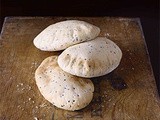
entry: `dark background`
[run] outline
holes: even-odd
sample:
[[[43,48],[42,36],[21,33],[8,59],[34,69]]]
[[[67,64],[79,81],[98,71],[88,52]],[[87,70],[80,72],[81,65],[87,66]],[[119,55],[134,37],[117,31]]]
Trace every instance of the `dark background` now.
[[[155,77],[157,83],[157,87],[160,94],[160,81],[159,77],[160,73],[159,70],[160,66],[159,51],[160,51],[159,46],[159,14],[159,0],[94,0],[49,0],[38,1],[34,0],[1,0],[0,3],[0,30],[3,23],[5,16],[106,16],[133,17],[139,17],[141,21],[142,26],[144,33],[145,38],[150,56],[153,69]]]

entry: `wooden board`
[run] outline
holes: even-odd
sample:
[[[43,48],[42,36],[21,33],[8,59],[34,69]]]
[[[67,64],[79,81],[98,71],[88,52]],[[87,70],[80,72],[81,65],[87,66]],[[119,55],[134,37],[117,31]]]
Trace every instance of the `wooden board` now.
[[[100,18],[78,17],[70,17],[66,18],[60,17],[6,17],[1,34],[0,43],[0,120],[160,120],[160,101],[158,96],[154,78],[147,51],[139,19],[125,18],[114,18],[104,17]],[[113,41],[122,49],[123,55],[122,61],[118,68],[108,75],[92,79],[95,85],[94,98],[90,105],[83,109],[78,111],[72,112],[56,108],[43,98],[36,86],[34,76],[34,72],[41,62],[47,57],[55,54],[59,54],[59,52],[43,52],[34,47],[32,42],[36,35],[49,25],[59,21],[65,20],[67,19],[76,19],[83,20],[96,25],[100,27],[101,31],[100,36],[105,36]]]

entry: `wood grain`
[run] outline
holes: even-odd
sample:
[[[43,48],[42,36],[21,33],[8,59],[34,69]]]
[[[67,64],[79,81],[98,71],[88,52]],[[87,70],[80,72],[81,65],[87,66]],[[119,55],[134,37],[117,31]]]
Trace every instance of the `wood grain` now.
[[[160,120],[160,101],[158,96],[154,78],[146,46],[139,19],[123,18],[115,18],[103,17],[99,18],[91,17],[66,17],[68,18],[60,17],[7,17],[5,20],[0,38],[0,120],[71,120]],[[35,84],[34,73],[39,64],[47,57],[56,54],[60,54],[60,52],[43,52],[34,47],[32,41],[36,35],[49,25],[62,20],[66,20],[67,19],[76,19],[83,20],[96,25],[100,27],[101,31],[100,36],[105,36],[113,41],[122,49],[123,57],[120,66],[111,74],[92,79],[95,85],[94,99],[92,101],[90,105],[83,109],[78,111],[72,112],[56,108],[43,98]],[[109,81],[114,81],[115,75],[120,77],[127,86],[125,89],[113,89],[115,83]]]

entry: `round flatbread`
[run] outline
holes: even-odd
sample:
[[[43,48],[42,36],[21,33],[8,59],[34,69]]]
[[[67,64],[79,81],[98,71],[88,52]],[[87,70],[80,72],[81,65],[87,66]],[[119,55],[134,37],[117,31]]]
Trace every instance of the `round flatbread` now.
[[[122,53],[120,49],[114,42],[110,40],[105,37],[97,37],[97,38],[91,41],[86,42],[75,45],[68,48],[62,52],[58,58],[58,63],[61,68],[65,71],[73,75],[84,77],[88,78],[101,76],[106,74],[114,70],[119,64],[122,57]]]
[[[93,97],[94,86],[91,80],[74,76],[70,74],[65,72],[58,66],[57,61],[57,56],[53,56],[46,58],[37,69],[35,73],[35,78],[37,86],[41,93],[44,97],[47,100],[57,107],[60,108],[67,110],[71,110],[72,111],[81,109],[88,105],[91,101]]]
[[[73,20],[66,20],[68,21],[64,21],[53,24],[49,26],[45,29],[38,35],[36,37],[33,42],[34,42],[34,45],[39,49],[45,51],[57,51],[65,49],[68,47],[81,42],[86,41],[93,39],[99,35],[100,31],[100,29],[94,25],[88,23],[83,21]]]

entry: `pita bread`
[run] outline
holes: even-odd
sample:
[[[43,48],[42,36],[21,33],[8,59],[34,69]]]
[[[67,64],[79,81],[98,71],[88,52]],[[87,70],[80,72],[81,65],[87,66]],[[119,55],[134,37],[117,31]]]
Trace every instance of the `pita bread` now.
[[[58,63],[61,68],[65,71],[73,75],[84,77],[88,78],[101,76],[111,72],[112,71],[118,66],[122,57],[122,53],[120,49],[115,43],[108,39],[104,37],[97,37],[97,38],[91,41],[86,42],[75,45],[68,48],[62,52],[58,58]]]
[[[49,26],[45,29],[38,35],[37,36],[33,41],[35,46],[39,49],[45,51],[57,51],[65,49],[68,47],[81,42],[87,41],[93,39],[99,35],[100,31],[101,30],[97,27],[93,25],[83,21],[73,20],[66,20],[68,21],[64,21],[53,24]]]
[[[81,109],[88,105],[91,101],[93,97],[94,86],[91,80],[74,76],[65,72],[58,66],[57,61],[57,56],[52,56],[47,58],[46,58],[37,69],[35,73],[35,77],[36,83],[41,93],[44,97],[47,100],[57,107],[60,108],[67,110],[71,110],[72,111]]]

